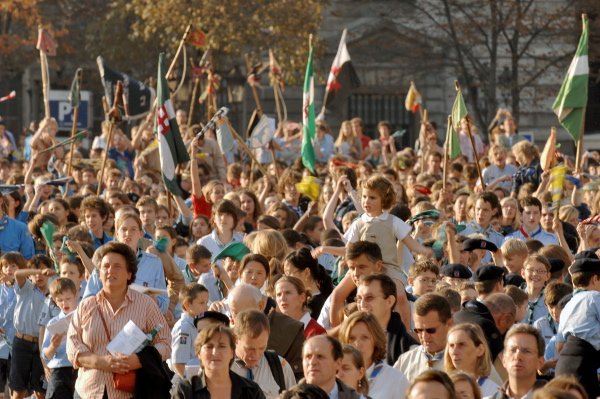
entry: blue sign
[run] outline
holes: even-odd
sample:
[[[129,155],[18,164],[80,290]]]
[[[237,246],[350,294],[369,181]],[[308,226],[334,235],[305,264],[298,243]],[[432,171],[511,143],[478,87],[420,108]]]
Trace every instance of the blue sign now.
[[[58,121],[59,130],[66,130],[70,131],[72,127],[73,117],[73,109],[68,98],[70,93],[69,91],[63,90],[50,90],[49,96],[50,114]],[[87,129],[92,127],[93,121],[92,115],[91,92],[89,91],[81,91],[81,99],[78,111],[78,118],[77,129]]]

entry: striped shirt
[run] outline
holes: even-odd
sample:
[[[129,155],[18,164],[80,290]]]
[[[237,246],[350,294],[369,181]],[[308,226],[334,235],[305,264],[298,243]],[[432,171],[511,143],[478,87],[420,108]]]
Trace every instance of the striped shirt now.
[[[130,319],[142,330],[147,333],[159,324],[167,327],[167,322],[152,298],[128,288],[125,301],[115,313],[101,291],[94,296],[84,299],[79,305],[72,319],[67,335],[67,356],[76,369],[80,367],[77,361],[79,354],[91,352],[99,356],[105,356],[109,354],[106,348],[109,341],[98,313],[98,308],[102,313],[107,324],[111,338],[115,337]],[[88,399],[101,399],[106,388],[109,398],[121,399],[130,398],[134,395],[125,392],[116,390],[113,386],[112,373],[96,369],[90,369],[81,367],[79,372],[75,388],[80,397]],[[154,345],[164,360],[168,359],[171,353],[170,340],[170,331],[164,327],[155,338]]]

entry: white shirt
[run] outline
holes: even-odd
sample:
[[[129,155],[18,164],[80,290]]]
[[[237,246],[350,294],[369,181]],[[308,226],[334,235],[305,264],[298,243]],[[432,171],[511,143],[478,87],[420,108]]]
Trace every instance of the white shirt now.
[[[331,294],[326,300],[324,303],[318,318],[317,322],[327,330],[331,329],[333,327],[331,324],[330,318],[331,302]]]
[[[487,377],[483,383],[484,384],[479,385],[482,397],[485,397],[492,396],[497,392],[500,387],[500,386],[488,377],[488,379]]]
[[[400,356],[394,365],[394,368],[402,372],[410,382],[421,373],[426,370],[430,369],[427,359],[422,346],[419,345],[404,353]],[[443,355],[441,358],[435,361],[432,368],[436,370],[444,371]]]
[[[375,364],[373,364],[367,369],[366,374],[369,384],[369,391],[368,396],[373,399],[404,399],[409,385],[409,383],[405,375],[400,371],[388,365],[385,361],[381,364],[384,365],[374,379],[371,378],[373,372],[375,368]]]
[[[267,399],[277,399],[279,396],[279,387],[273,376],[267,360],[263,354],[257,366],[252,368],[253,377],[253,381],[259,385]],[[279,356],[282,365],[286,388],[287,389],[296,384],[296,382],[292,368],[286,360]],[[248,378],[248,368],[244,367],[236,360],[231,366],[231,370],[244,378]]]

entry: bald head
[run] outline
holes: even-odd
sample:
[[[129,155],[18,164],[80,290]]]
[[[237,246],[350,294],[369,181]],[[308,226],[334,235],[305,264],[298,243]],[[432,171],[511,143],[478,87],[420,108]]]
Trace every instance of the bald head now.
[[[229,301],[229,305],[232,318],[235,318],[238,313],[248,310],[261,310],[261,303],[263,300],[263,296],[259,289],[249,284],[240,284],[232,289],[228,295]]]

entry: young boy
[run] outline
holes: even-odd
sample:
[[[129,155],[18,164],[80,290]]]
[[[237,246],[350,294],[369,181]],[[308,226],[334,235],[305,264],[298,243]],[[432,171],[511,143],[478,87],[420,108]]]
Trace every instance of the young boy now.
[[[541,225],[540,226],[542,207],[540,200],[534,197],[525,197],[520,202],[522,210],[522,224],[520,228],[505,238],[505,241],[511,238],[516,238],[525,241],[528,239],[533,239],[539,241],[545,245],[549,245],[553,244],[560,245],[559,240],[555,234],[544,231]]]
[[[198,331],[194,323],[194,319],[208,309],[208,302],[209,292],[202,284],[192,283],[185,286],[180,292],[179,297],[183,310],[181,317],[175,324],[172,331],[172,349],[171,362],[173,370],[181,377],[185,377],[185,366],[193,359],[197,358],[194,348],[194,344]]]
[[[504,242],[501,247],[501,251],[504,261],[504,265],[511,273],[520,274],[523,268],[525,260],[528,255],[528,249],[526,244],[523,240],[512,238],[505,241]]]
[[[430,260],[422,260],[414,263],[409,269],[408,281],[409,285],[412,289],[412,293],[416,298],[428,293],[434,292],[439,275],[439,270],[436,264]]]
[[[559,324],[558,331],[556,338],[557,344],[557,350],[560,354],[556,367],[556,375],[576,375],[590,398],[596,398],[600,393],[597,376],[597,370],[600,366],[600,317],[600,259],[577,259],[570,267],[570,271],[575,289],[572,299],[568,302],[562,311],[561,316],[562,323]]]
[[[109,215],[109,206],[102,198],[95,196],[84,198],[80,208],[80,213],[84,223],[88,229],[93,241],[94,249],[95,250],[102,245],[108,242],[112,241],[112,237],[108,235],[104,232],[103,226]]]
[[[14,287],[15,271],[26,268],[26,260],[20,253],[14,252],[6,252],[0,260],[0,357],[0,393],[7,391],[6,385],[8,381],[10,366],[9,358],[13,341],[15,336],[14,321],[14,311],[16,303],[16,297]]]
[[[560,316],[561,310],[557,307],[562,298],[572,293],[573,291],[572,287],[561,282],[556,281],[552,281],[544,288],[544,303],[548,310],[548,317],[541,317],[534,322],[533,326],[537,328],[545,339],[546,344],[548,344],[550,340],[557,332],[560,320]]]
[[[156,225],[156,216],[158,208],[158,205],[155,199],[148,195],[145,195],[140,198],[136,204],[136,208],[137,208],[140,214],[140,218],[142,222],[144,234],[144,238],[151,239],[155,233]]]
[[[46,328],[44,336],[41,353],[46,366],[51,370],[46,395],[46,399],[65,399],[72,398],[74,393],[75,376],[73,366],[67,358],[66,351],[66,332],[54,335]],[[76,309],[79,297],[79,287],[69,278],[61,277],[52,282],[50,286],[50,296],[60,309],[59,315],[51,319],[47,324],[50,326],[60,321]]]
[[[12,399],[23,399],[30,388],[38,395],[43,395],[42,379],[44,372],[39,350],[39,328],[38,323],[45,298],[48,292],[48,277],[54,275],[55,271],[51,267],[52,261],[48,262],[45,255],[35,255],[28,263],[28,268],[15,271],[15,283],[16,303],[14,317],[15,335],[11,357],[11,367],[9,379],[9,386],[13,393]]]
[[[464,283],[471,281],[473,274],[470,269],[466,266],[462,264],[458,263],[450,263],[440,268],[440,274],[442,281],[448,283],[452,289],[457,289]]]

